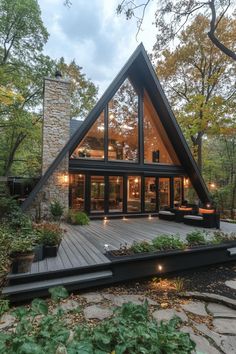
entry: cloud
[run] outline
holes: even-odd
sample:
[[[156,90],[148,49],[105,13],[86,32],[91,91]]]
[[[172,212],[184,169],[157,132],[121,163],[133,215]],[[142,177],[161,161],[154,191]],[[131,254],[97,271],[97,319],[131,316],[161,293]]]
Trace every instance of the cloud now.
[[[113,79],[132,53],[138,44],[135,38],[136,30],[136,25],[135,21],[126,21],[124,17],[116,15],[116,7],[119,0],[73,0],[70,8],[63,6],[63,0],[39,0],[39,4],[41,8],[43,20],[50,34],[50,38],[45,48],[45,52],[53,58],[59,58],[63,56],[68,63],[74,59],[78,65],[82,66],[84,72],[94,83],[100,87],[100,95],[105,89]],[[153,40],[155,36],[142,32],[139,38],[139,42],[142,40],[147,43],[149,48],[154,44]],[[150,9],[144,26],[150,30],[152,12]]]

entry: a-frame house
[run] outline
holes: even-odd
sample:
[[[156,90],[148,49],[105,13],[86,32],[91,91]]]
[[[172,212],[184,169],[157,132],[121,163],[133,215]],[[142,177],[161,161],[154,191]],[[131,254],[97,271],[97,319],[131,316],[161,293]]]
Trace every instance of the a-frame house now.
[[[73,134],[48,168],[32,192],[22,205],[23,210],[28,209],[40,191],[65,157],[69,155],[69,190],[68,194],[69,206],[77,210],[83,210],[92,215],[116,215],[156,213],[162,209],[182,204],[183,200],[194,203],[198,197],[200,203],[205,204],[210,201],[208,191],[184,137],[171,109],[158,79],[144,48],[141,43],[82,124],[77,121],[73,121]]]

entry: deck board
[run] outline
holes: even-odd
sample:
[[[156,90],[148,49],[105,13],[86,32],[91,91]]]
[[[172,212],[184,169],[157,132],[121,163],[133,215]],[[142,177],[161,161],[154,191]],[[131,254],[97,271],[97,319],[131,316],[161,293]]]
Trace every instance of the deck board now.
[[[149,241],[161,234],[174,234],[179,233],[180,238],[185,239],[187,233],[197,228],[180,223],[165,221],[154,217],[152,218],[130,218],[126,220],[118,219],[109,220],[105,222],[102,220],[94,220],[90,221],[89,225],[83,226],[74,226],[63,223],[63,227],[67,231],[60,245],[57,257],[44,259],[43,261],[33,263],[30,274],[45,273],[57,270],[64,270],[76,268],[93,266],[111,263],[104,254],[104,245],[108,244],[110,249],[115,249],[119,248],[121,244],[126,244],[130,245],[135,241],[145,240]],[[227,232],[236,232],[236,225],[222,222],[221,227],[222,231]],[[207,229],[208,232],[212,232],[212,230]]]

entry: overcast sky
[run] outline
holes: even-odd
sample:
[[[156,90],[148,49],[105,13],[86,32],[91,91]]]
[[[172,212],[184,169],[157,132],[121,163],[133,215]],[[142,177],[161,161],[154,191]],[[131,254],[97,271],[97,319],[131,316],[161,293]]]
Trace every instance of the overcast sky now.
[[[127,21],[123,16],[116,16],[116,7],[120,0],[71,0],[72,4],[70,8],[63,6],[63,0],[38,0],[39,4],[41,8],[43,21],[50,35],[48,42],[45,48],[45,53],[54,58],[59,58],[63,56],[68,63],[75,58],[76,63],[83,67],[83,72],[100,88],[99,95],[101,95],[138,45],[142,41],[147,51],[151,51],[155,41],[155,33],[154,18],[155,2],[151,3],[146,13],[143,29],[136,41],[136,35],[137,29],[135,20]]]

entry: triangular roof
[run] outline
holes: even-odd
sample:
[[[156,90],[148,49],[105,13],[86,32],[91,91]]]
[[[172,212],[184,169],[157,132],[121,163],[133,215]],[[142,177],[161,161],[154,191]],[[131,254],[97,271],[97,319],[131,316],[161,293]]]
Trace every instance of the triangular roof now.
[[[48,179],[68,152],[72,153],[76,147],[84,137],[106,105],[112,98],[122,83],[128,76],[132,76],[137,83],[141,81],[151,100],[153,105],[156,110],[180,161],[186,173],[189,177],[193,186],[202,202],[206,203],[210,201],[209,193],[186,141],[174,115],[148,56],[142,43],[141,43],[134,52],[121,70],[94,107],[83,122],[74,133],[36,185],[29,196],[22,205],[23,211],[29,206]]]

